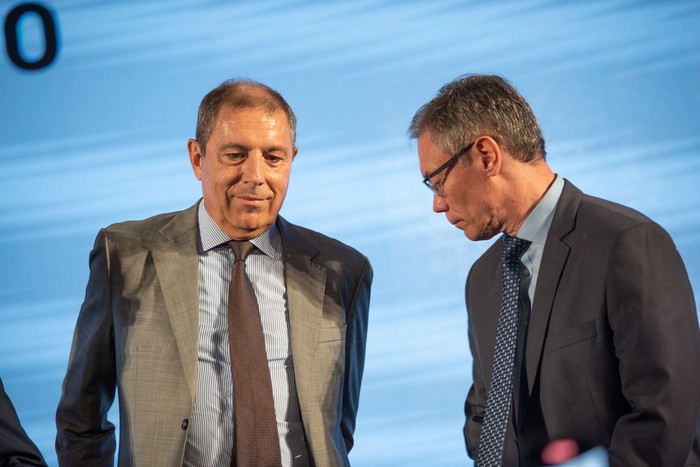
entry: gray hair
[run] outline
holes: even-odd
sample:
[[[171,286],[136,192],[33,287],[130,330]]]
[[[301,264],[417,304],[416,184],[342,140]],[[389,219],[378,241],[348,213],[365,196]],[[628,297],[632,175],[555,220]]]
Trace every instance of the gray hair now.
[[[491,136],[508,151],[514,159],[525,162],[546,158],[544,138],[534,113],[526,101],[509,82],[499,76],[479,75],[464,75],[443,86],[435,97],[417,111],[407,132],[410,138],[416,139],[425,131],[430,131],[431,142],[447,153],[455,153],[482,136]]]
[[[211,91],[203,98],[199,107],[196,130],[196,139],[199,143],[203,152],[213,129],[217,117],[222,106],[226,105],[238,109],[257,107],[262,107],[270,113],[281,111],[286,114],[294,145],[296,136],[296,118],[291,108],[284,98],[275,90],[261,83],[247,79],[228,79]]]

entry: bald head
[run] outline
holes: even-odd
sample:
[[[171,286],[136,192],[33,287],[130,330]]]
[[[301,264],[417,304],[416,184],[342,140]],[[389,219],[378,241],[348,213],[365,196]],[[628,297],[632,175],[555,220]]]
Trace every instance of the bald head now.
[[[199,107],[196,131],[196,139],[204,151],[219,113],[223,105],[233,109],[262,108],[270,114],[280,111],[286,115],[294,143],[296,134],[296,118],[291,108],[284,98],[275,90],[261,83],[252,80],[242,79],[232,79],[224,82],[207,94],[203,99]]]

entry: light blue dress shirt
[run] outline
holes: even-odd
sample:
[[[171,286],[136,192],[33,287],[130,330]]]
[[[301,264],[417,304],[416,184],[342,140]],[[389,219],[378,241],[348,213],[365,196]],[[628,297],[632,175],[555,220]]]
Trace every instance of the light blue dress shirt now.
[[[529,273],[520,285],[527,287],[530,305],[534,303],[535,291],[545,244],[554,215],[556,207],[564,187],[564,179],[557,175],[554,181],[542,199],[528,216],[515,236],[533,242],[520,259]]]
[[[199,232],[198,250],[199,256],[199,308],[200,316],[198,377],[195,404],[189,427],[183,465],[192,467],[211,466],[230,467],[233,436],[232,387],[227,325],[228,291],[234,260],[233,251],[225,243],[231,240],[216,224],[206,210],[203,201],[199,204],[198,218]],[[271,378],[283,466],[309,466],[309,460],[299,408],[291,349],[281,238],[274,224],[267,232],[251,240],[256,247],[246,259],[246,272],[253,286],[260,311]]]

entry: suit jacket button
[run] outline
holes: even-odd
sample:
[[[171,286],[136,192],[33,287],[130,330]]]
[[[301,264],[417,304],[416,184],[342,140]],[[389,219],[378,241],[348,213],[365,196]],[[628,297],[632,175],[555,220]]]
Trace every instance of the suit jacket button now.
[[[181,427],[184,430],[186,430],[188,427],[189,422],[188,419],[184,419],[182,422]]]

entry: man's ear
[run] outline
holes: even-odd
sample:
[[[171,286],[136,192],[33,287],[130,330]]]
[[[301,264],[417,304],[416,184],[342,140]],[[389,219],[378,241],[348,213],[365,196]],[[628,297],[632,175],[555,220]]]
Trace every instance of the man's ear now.
[[[299,149],[298,146],[294,146],[292,155],[292,159],[293,161],[296,156],[297,156],[298,150]]]
[[[201,181],[202,173],[202,159],[204,156],[201,150],[201,146],[197,140],[193,139],[189,139],[187,145],[190,161],[194,174],[197,179]]]
[[[495,176],[499,174],[501,169],[503,154],[500,146],[495,139],[489,136],[482,136],[475,141],[474,146],[476,148],[475,161],[487,176]]]

